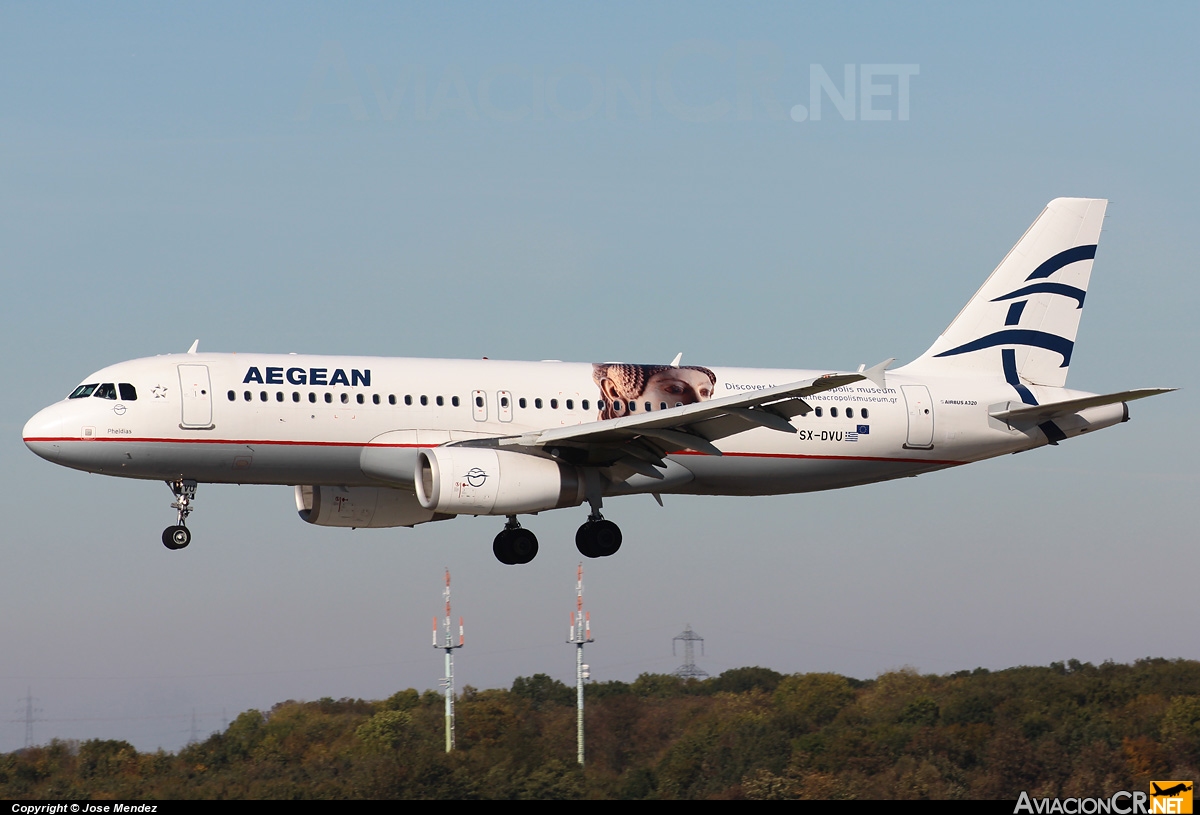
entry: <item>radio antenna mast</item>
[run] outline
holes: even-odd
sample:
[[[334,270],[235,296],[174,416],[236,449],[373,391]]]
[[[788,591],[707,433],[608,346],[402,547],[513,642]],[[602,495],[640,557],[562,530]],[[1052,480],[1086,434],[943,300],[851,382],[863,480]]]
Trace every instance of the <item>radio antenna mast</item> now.
[[[571,615],[571,626],[567,643],[576,645],[577,653],[577,761],[581,767],[584,763],[584,681],[590,677],[589,666],[583,662],[584,644],[593,642],[590,631],[590,613],[583,612],[582,562],[577,570],[577,597],[576,610]]]
[[[447,567],[445,574],[445,588],[443,593],[445,599],[444,642],[439,647],[438,638],[438,622],[436,617],[433,618],[433,646],[445,651],[445,676],[439,681],[445,692],[445,704],[446,752],[451,752],[454,748],[454,716],[455,692],[453,666],[453,651],[464,646],[463,619],[460,615],[458,630],[458,640],[456,645],[453,635],[451,617],[450,584],[450,573]]]

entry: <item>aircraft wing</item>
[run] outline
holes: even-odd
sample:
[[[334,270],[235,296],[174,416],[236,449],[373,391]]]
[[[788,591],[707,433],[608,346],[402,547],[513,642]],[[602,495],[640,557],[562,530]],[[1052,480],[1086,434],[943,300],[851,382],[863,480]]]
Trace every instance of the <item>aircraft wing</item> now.
[[[1173,391],[1176,388],[1143,388],[1110,394],[1085,397],[1040,405],[1027,406],[991,413],[992,417],[1010,424],[1017,423],[1038,424],[1088,408],[1131,401]]]
[[[572,463],[603,467],[622,464],[630,471],[661,478],[654,465],[664,466],[664,456],[673,451],[688,450],[707,455],[722,455],[714,441],[755,428],[764,427],[782,432],[795,433],[796,429],[789,420],[793,416],[807,414],[811,409],[803,398],[866,379],[883,384],[883,371],[891,360],[869,370],[855,373],[832,373],[811,379],[692,404],[567,427],[555,428],[508,437],[457,443],[464,446],[494,445],[539,455],[551,449]]]

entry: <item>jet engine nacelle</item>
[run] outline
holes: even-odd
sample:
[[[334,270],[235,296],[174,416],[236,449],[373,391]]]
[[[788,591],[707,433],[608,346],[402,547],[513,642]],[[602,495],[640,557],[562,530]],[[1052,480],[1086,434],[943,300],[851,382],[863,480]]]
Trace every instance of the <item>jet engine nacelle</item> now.
[[[423,507],[411,491],[382,487],[350,487],[297,485],[295,489],[296,504],[300,517],[308,523],[322,526],[363,528],[411,527],[418,524],[453,517]]]
[[[416,493],[421,506],[428,510],[447,513],[478,515],[506,515],[534,512],[582,504],[584,497],[584,480],[578,468],[538,456],[486,448],[462,447],[440,447],[420,451],[415,472]]]

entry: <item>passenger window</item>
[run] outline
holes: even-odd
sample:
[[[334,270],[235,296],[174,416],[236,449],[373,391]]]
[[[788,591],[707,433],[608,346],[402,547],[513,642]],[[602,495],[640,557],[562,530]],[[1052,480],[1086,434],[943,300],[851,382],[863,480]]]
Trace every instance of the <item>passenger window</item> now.
[[[98,387],[93,395],[97,398],[101,398],[113,400],[117,399],[116,389],[114,383],[103,383]]]
[[[451,399],[451,403],[453,407],[458,407],[460,404],[460,400],[458,396],[453,396]]]
[[[93,392],[97,388],[97,384],[88,384],[77,387],[69,396],[68,399],[73,399],[90,397]]]
[[[309,401],[310,403],[314,403],[317,401],[316,397],[316,393],[310,392],[308,396]]]
[[[622,404],[621,400],[614,400],[612,403],[612,408],[614,412],[620,412],[622,408]],[[601,402],[601,409],[603,409],[603,405]]]
[[[500,400],[501,407],[505,408],[509,407],[509,400],[507,396],[503,396]]]
[[[438,395],[435,400],[436,404],[436,405],[440,407],[444,405],[444,401],[442,396]]]
[[[581,409],[585,411],[589,410],[589,400],[581,400]]]
[[[244,401],[248,402],[252,400],[252,395],[250,391],[245,391],[243,394]]]
[[[284,402],[285,397],[283,392],[277,392],[276,395],[276,400],[281,403]]]
[[[540,409],[544,406],[541,398],[535,398],[534,405],[536,409]]]
[[[421,395],[420,398],[420,403],[423,407],[428,405],[428,399],[426,395]]]
[[[227,393],[229,401],[235,401],[236,397],[235,391],[231,390]]]
[[[854,413],[853,408],[849,407],[846,410],[846,417],[849,418],[853,418]]]
[[[475,400],[475,406],[482,408],[484,405],[484,400],[482,396],[476,396],[474,402]]]
[[[381,403],[381,398],[379,394],[373,394],[372,397],[373,404],[378,405]]]
[[[332,403],[332,394],[328,392],[327,391],[324,395],[324,401],[327,403]]]
[[[838,410],[837,407],[831,407],[830,410],[830,416],[833,418],[837,418],[838,414]]]
[[[349,394],[344,392],[340,394],[340,399],[341,403],[345,404],[349,404]]]
[[[637,408],[636,402],[632,401],[627,402],[629,412],[636,412]]]
[[[260,394],[260,401],[267,402],[269,397],[267,391],[261,391]]]
[[[556,399],[551,399],[550,401],[550,405],[551,409],[557,409],[558,407],[558,400]]]
[[[861,411],[861,418],[865,419],[869,419],[869,414],[868,409],[864,408]]]
[[[405,395],[404,399],[404,403],[406,406],[410,406],[413,404],[412,395]]]
[[[523,397],[518,400],[518,406],[523,409],[527,407],[527,400]]]
[[[293,392],[292,396],[292,400],[295,404],[301,401],[300,394],[297,392]]]
[[[137,401],[137,395],[136,390],[132,384],[126,383],[119,383],[120,398],[125,401]]]
[[[645,409],[647,412],[652,411],[652,403],[648,401],[646,402],[645,403]]]
[[[823,408],[820,406],[815,406],[815,416],[819,418],[823,416]]]
[[[569,410],[573,410],[574,408],[573,400],[569,399],[567,400],[566,401],[566,409]]]
[[[665,410],[668,408],[667,403],[663,402],[661,403],[660,404],[660,408],[661,410]]]
[[[389,395],[388,399],[389,405],[395,405],[396,403],[396,399],[395,395]]]

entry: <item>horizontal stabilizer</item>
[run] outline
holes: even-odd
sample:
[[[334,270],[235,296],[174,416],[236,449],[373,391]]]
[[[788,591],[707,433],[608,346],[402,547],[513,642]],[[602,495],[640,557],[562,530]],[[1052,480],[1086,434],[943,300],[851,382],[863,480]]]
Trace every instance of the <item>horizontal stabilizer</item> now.
[[[1047,404],[1023,407],[991,413],[991,417],[1010,424],[1016,422],[1037,424],[1089,408],[1131,401],[1173,391],[1176,388],[1145,388],[1109,394],[1085,397]]]

